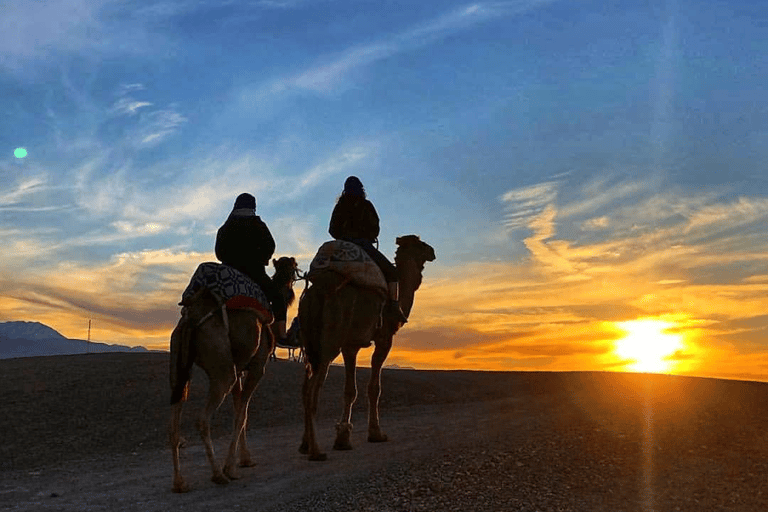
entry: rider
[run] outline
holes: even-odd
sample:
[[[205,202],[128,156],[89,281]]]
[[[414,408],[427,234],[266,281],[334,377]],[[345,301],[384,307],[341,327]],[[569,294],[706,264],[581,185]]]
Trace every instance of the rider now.
[[[358,177],[351,176],[346,179],[343,192],[339,197],[331,215],[329,230],[330,235],[335,239],[354,243],[362,248],[382,270],[387,284],[390,299],[387,308],[387,313],[401,323],[407,323],[407,318],[400,307],[398,297],[398,274],[395,266],[373,245],[377,240],[380,231],[379,218],[374,206],[366,197],[365,189]]]
[[[278,338],[282,341],[286,339],[286,323],[287,309],[283,298],[267,274],[265,268],[269,263],[275,251],[275,242],[266,224],[255,214],[256,202],[254,195],[243,193],[237,197],[232,211],[217,233],[215,249],[216,257],[223,263],[236,269],[250,277],[262,290],[271,304]]]

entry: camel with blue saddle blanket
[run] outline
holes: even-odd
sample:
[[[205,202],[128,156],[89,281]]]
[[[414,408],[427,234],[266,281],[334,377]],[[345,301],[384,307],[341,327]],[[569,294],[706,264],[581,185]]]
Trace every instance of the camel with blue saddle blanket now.
[[[203,263],[198,267],[182,297],[182,316],[171,336],[170,379],[172,408],[170,438],[173,463],[173,492],[185,492],[189,489],[181,474],[179,457],[181,445],[180,422],[182,407],[188,396],[192,366],[196,364],[204,370],[209,380],[208,399],[198,421],[198,427],[212,471],[212,480],[220,485],[238,477],[237,466],[254,466],[246,442],[246,431],[248,404],[262,376],[274,346],[274,336],[269,327],[273,317],[266,298],[258,286],[246,276],[233,268],[217,263]],[[225,464],[222,469],[216,462],[210,431],[211,417],[228,393],[232,394],[235,417],[232,436]],[[284,295],[292,293],[292,286],[298,271],[295,259],[286,257],[272,261],[276,271],[272,279]]]

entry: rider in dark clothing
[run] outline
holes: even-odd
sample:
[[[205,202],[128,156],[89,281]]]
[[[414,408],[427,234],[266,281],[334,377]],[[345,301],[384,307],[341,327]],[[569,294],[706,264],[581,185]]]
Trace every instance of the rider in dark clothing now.
[[[269,263],[275,251],[275,242],[266,224],[255,214],[256,202],[252,194],[244,193],[237,197],[232,211],[226,221],[217,232],[215,251],[216,256],[221,262],[242,272],[251,278],[262,290],[271,304],[278,336],[281,340],[286,337],[285,326],[287,313],[284,299],[267,274],[265,268]]]
[[[359,245],[374,261],[381,268],[388,286],[390,299],[387,310],[389,314],[402,323],[406,323],[407,319],[400,307],[398,297],[398,277],[396,268],[374,245],[380,232],[379,217],[373,204],[367,199],[363,185],[357,177],[351,176],[345,181],[344,190],[338,199],[331,216],[329,232],[334,239],[348,241]]]

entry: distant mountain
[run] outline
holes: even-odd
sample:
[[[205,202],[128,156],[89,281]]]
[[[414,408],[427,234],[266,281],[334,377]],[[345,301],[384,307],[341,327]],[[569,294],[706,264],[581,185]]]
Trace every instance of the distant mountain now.
[[[55,330],[39,322],[12,321],[8,322],[0,323],[0,336],[11,339],[41,340],[50,339],[67,339]]]
[[[0,323],[0,359],[39,356],[63,355],[110,352],[149,352],[145,347],[131,347],[120,345],[112,345],[67,338],[48,326],[37,322],[15,321]]]

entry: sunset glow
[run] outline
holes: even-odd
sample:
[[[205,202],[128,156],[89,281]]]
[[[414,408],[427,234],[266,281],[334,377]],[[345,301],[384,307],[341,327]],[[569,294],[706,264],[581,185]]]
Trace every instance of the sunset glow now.
[[[674,363],[669,359],[674,353],[682,348],[682,340],[680,335],[667,332],[669,328],[674,327],[671,323],[661,320],[647,319],[616,323],[618,327],[626,332],[625,336],[616,342],[615,352],[618,356],[631,362],[627,364],[626,369],[639,372],[658,373],[671,371]]]
[[[409,321],[396,337],[386,364],[423,369],[656,372],[768,381],[768,132],[759,105],[768,105],[765,8],[754,1],[724,0],[703,8],[690,0],[667,2],[464,1],[380,2],[331,1],[103,0],[2,0],[0,27],[9,28],[0,39],[0,92],[7,105],[0,130],[0,276],[0,321],[41,322],[70,338],[168,350],[169,337],[180,316],[179,299],[197,265],[214,260],[215,237],[240,193],[251,192],[277,246],[274,257],[293,256],[304,271],[328,235],[330,214],[348,176],[359,176],[380,220],[379,250],[393,260],[397,237],[414,233],[434,248],[437,260],[427,263]]]

